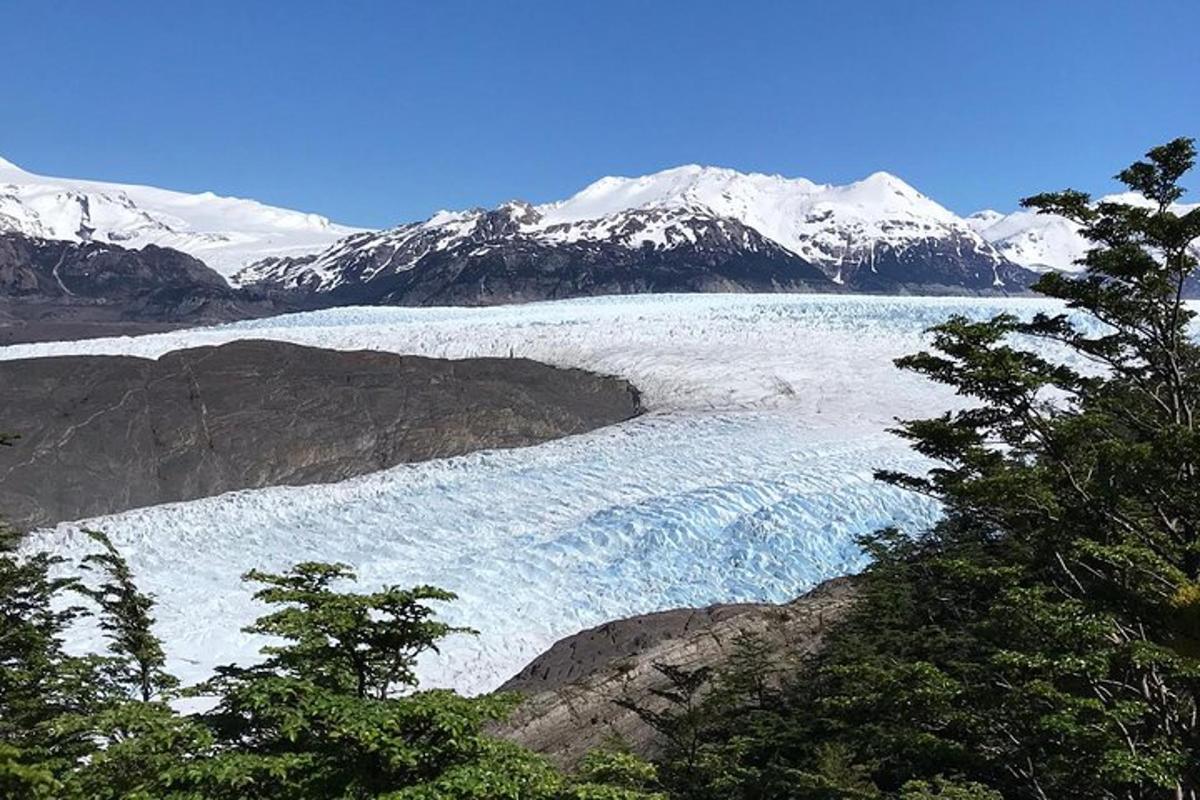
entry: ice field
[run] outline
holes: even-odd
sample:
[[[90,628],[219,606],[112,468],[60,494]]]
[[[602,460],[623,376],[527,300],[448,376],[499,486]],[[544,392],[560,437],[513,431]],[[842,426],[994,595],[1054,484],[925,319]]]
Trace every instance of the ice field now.
[[[862,566],[853,536],[892,523],[915,531],[936,517],[932,502],[872,481],[876,467],[921,470],[922,462],[886,430],[896,417],[929,416],[957,402],[946,389],[894,369],[892,359],[923,347],[922,330],[956,312],[982,318],[1004,310],[1024,316],[1057,307],[1047,300],[787,295],[673,295],[590,299],[479,309],[344,308],[144,337],[0,347],[0,359],[71,353],[123,353],[155,357],[171,350],[245,338],[266,338],[340,349],[375,349],[442,357],[515,355],[627,377],[642,390],[647,414],[624,424],[543,445],[409,465],[331,485],[255,490],[138,510],[86,522],[109,533],[158,602],[159,627],[175,670],[186,680],[200,679],[215,664],[251,659],[262,642],[235,631],[261,612],[237,577],[250,568],[281,568],[300,560],[337,560],[354,565],[364,585],[431,583],[456,591],[461,599],[444,609],[447,620],[479,629],[479,637],[457,637],[421,665],[425,682],[477,692],[495,687],[556,639],[607,619],[669,607],[747,600],[785,601],[821,580]],[[77,557],[85,546],[74,523],[32,536],[32,544]],[[79,644],[94,644],[95,632],[81,630]]]

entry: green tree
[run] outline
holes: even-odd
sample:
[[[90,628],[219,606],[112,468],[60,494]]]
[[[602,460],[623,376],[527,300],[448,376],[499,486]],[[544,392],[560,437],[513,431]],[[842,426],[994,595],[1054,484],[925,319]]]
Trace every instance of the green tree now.
[[[80,582],[74,585],[75,589],[92,600],[99,610],[100,626],[110,640],[110,660],[105,667],[114,683],[146,703],[178,686],[178,680],[165,670],[165,655],[160,641],[153,631],[153,598],[139,591],[127,562],[104,533],[86,529],[82,532],[100,547],[101,551],[84,556],[80,567],[85,571],[99,572],[104,578],[97,588]]]
[[[962,783],[938,777],[930,781],[913,781],[902,787],[899,800],[1004,800],[999,793],[980,784],[971,782]]]
[[[406,589],[391,587],[363,594],[337,590],[356,577],[345,565],[303,563],[281,574],[252,571],[245,578],[262,586],[255,597],[276,608],[245,630],[282,641],[263,648],[264,661],[249,667],[226,666],[201,689],[218,697],[217,707],[200,718],[215,740],[210,752],[177,768],[168,776],[169,797],[313,800],[332,798],[386,798],[396,800],[475,798],[553,800],[573,790],[546,762],[516,746],[487,735],[485,725],[506,715],[516,700],[499,694],[468,698],[446,690],[417,691],[416,660],[449,634],[469,632],[438,621],[431,603],[451,601],[455,595],[429,586]],[[615,800],[635,797],[628,793],[610,796]]]
[[[83,558],[80,568],[100,578],[87,584],[69,575],[64,560],[42,553],[17,554],[15,532],[0,527],[0,796],[36,800],[275,800],[383,800],[656,800],[654,768],[629,756],[591,757],[579,777],[567,778],[534,754],[485,734],[485,726],[509,712],[516,698],[498,695],[467,698],[450,691],[417,691],[415,661],[449,634],[466,631],[437,621],[430,603],[452,600],[454,595],[431,587],[395,588],[364,594],[336,590],[355,576],[343,565],[305,563],[280,574],[252,572],[245,577],[262,585],[257,598],[276,608],[245,630],[273,637],[259,665],[221,668],[213,679],[192,692],[217,704],[210,712],[184,717],[164,702],[177,682],[165,670],[162,644],[153,633],[153,599],[140,591],[126,561],[103,533],[87,533],[100,549]],[[89,610],[65,602],[74,595],[93,600],[110,645],[107,655],[69,656],[62,646],[67,628]]]
[[[704,694],[713,675],[713,668],[704,666],[691,669],[682,666],[664,663],[653,663],[653,668],[665,681],[663,688],[651,688],[645,698],[621,698],[615,701],[620,706],[634,713],[657,733],[666,745],[664,764],[664,780],[676,793],[688,798],[698,792],[701,781],[701,752],[708,715],[704,702]]]
[[[1117,176],[1143,199],[1137,204],[1097,202],[1071,190],[1028,198],[1027,206],[1073,218],[1092,243],[1081,278],[1049,273],[1036,289],[1065,303],[1066,311],[1025,320],[1006,314],[983,322],[955,316],[932,330],[932,351],[900,359],[899,365],[946,384],[971,402],[965,410],[903,423],[898,432],[938,465],[926,475],[880,473],[880,479],[939,498],[946,514],[933,529],[914,537],[886,530],[863,540],[873,563],[860,582],[861,596],[850,618],[831,633],[826,649],[794,675],[778,704],[755,716],[725,708],[705,745],[727,780],[729,797],[855,797],[854,774],[867,774],[874,789],[890,796],[1196,800],[1200,790],[1197,698],[1200,694],[1200,433],[1200,352],[1184,294],[1197,265],[1192,247],[1200,236],[1200,212],[1176,213],[1180,179],[1195,161],[1193,142],[1182,138],[1158,148]]]
[[[585,757],[577,772],[568,783],[561,796],[562,800],[667,800],[667,796],[656,790],[659,785],[658,771],[655,766],[624,749],[593,751]]]
[[[63,632],[86,610],[65,601],[76,580],[55,575],[64,560],[45,553],[18,554],[19,534],[0,521],[0,777],[1,785],[23,782],[32,797],[58,783],[52,778],[94,749],[90,741],[76,732],[67,722],[75,715],[93,712],[103,701],[104,687],[96,672],[96,660],[72,656],[63,649]]]

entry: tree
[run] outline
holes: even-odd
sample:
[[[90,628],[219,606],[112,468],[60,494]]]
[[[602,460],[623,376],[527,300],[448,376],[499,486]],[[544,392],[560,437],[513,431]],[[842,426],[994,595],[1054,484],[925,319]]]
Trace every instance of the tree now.
[[[128,564],[104,533],[86,529],[82,532],[101,547],[101,551],[84,556],[80,565],[84,571],[99,571],[105,580],[95,589],[83,583],[74,583],[73,588],[93,601],[100,611],[100,627],[109,636],[111,659],[107,665],[107,672],[115,683],[146,703],[179,685],[178,680],[165,670],[165,656],[161,643],[153,631],[153,598],[138,590]]]
[[[0,529],[0,796],[38,800],[247,800],[263,799],[512,800],[664,800],[653,792],[654,768],[631,757],[596,756],[577,778],[568,779],[536,755],[484,733],[486,724],[505,715],[515,700],[506,696],[463,697],[451,691],[418,691],[414,664],[446,635],[466,631],[437,621],[429,603],[452,600],[454,595],[432,587],[388,588],[365,594],[336,591],[336,583],[354,580],[344,565],[304,563],[280,574],[253,571],[245,577],[264,586],[255,596],[276,608],[245,630],[283,641],[263,648],[264,661],[249,667],[229,666],[190,694],[206,694],[217,706],[209,712],[185,717],[163,702],[177,682],[165,671],[163,647],[153,632],[153,599],[140,591],[126,561],[103,533],[87,533],[101,548],[81,561],[81,570],[101,576],[97,586],[55,574],[68,571],[66,562],[43,553],[16,554],[16,533]],[[62,602],[73,594],[93,600],[110,643],[108,655],[70,656],[63,649],[63,633],[87,609]]]
[[[982,321],[957,316],[932,329],[932,349],[898,361],[974,402],[965,410],[902,423],[898,432],[938,465],[926,475],[880,472],[880,479],[936,497],[946,514],[933,529],[915,536],[885,530],[863,539],[873,563],[860,582],[861,597],[847,620],[831,632],[826,649],[795,673],[777,704],[756,716],[725,709],[705,746],[733,777],[725,797],[855,797],[854,774],[867,774],[875,791],[894,797],[1114,798],[1195,800],[1200,794],[1200,747],[1197,700],[1200,695],[1200,452],[1200,355],[1184,293],[1197,266],[1193,246],[1200,236],[1200,212],[1178,213],[1179,181],[1196,158],[1192,141],[1181,138],[1158,148],[1117,176],[1143,199],[1135,204],[1096,202],[1074,190],[1034,196],[1024,205],[1073,218],[1092,243],[1081,278],[1048,273],[1035,288],[1064,302],[1066,311],[1023,320],[1009,314]]]
[[[32,797],[58,784],[52,777],[93,749],[86,737],[81,737],[65,723],[73,715],[90,713],[102,702],[103,688],[96,674],[94,659],[71,656],[63,649],[63,635],[68,626],[85,611],[80,607],[61,602],[76,582],[73,578],[54,575],[64,560],[46,553],[18,554],[19,535],[0,520],[0,785],[23,785]]]
[[[262,649],[266,659],[251,667],[225,666],[201,689],[218,697],[217,707],[200,718],[215,740],[210,753],[176,770],[167,782],[173,797],[263,799],[388,798],[394,800],[477,798],[553,800],[568,790],[563,778],[544,761],[516,746],[487,736],[484,726],[506,715],[516,701],[500,694],[468,698],[446,690],[418,691],[414,665],[421,654],[435,650],[444,636],[470,631],[438,621],[430,603],[454,600],[452,593],[427,586],[405,589],[390,587],[366,594],[337,591],[337,585],[356,578],[346,565],[303,563],[283,573],[249,572],[245,578],[262,586],[255,597],[276,608],[245,630],[283,640]],[[630,800],[635,793],[609,795],[615,800]]]
[[[1196,796],[1200,789],[1197,689],[1195,590],[1200,574],[1200,448],[1196,412],[1200,399],[1200,351],[1188,328],[1193,316],[1182,299],[1197,261],[1190,248],[1200,236],[1200,213],[1176,214],[1171,208],[1184,192],[1177,183],[1196,159],[1192,140],[1178,139],[1149,153],[1117,177],[1145,199],[1145,205],[1098,203],[1076,191],[1037,195],[1023,204],[1074,219],[1092,243],[1082,279],[1051,273],[1036,288],[1090,319],[1087,325],[1066,314],[1039,315],[1026,324],[1006,315],[980,324],[957,318],[934,330],[935,353],[903,358],[899,364],[952,386],[981,405],[971,410],[905,425],[901,431],[921,451],[946,465],[927,478],[883,477],[930,492],[947,505],[947,519],[936,533],[952,546],[963,540],[993,562],[992,574],[1008,577],[977,624],[990,653],[984,678],[1004,690],[993,718],[992,760],[1003,763],[1015,788],[1030,796],[1069,796],[1096,782],[1094,797]],[[1014,336],[1055,343],[1100,371],[1086,372],[1010,344]]]
[[[422,653],[436,650],[437,642],[448,635],[474,633],[469,628],[456,628],[436,620],[430,602],[448,602],[456,598],[453,594],[427,585],[405,590],[394,586],[369,594],[334,592],[330,588],[335,582],[354,580],[354,574],[343,564],[301,563],[280,575],[251,570],[244,579],[265,586],[254,595],[259,601],[284,607],[259,619],[245,631],[282,638],[291,644],[263,648],[268,660],[255,669],[307,679],[324,688],[353,693],[358,698],[384,700],[416,686],[415,663]]]
[[[665,779],[675,792],[687,796],[696,791],[701,779],[700,772],[701,747],[703,740],[703,729],[707,715],[703,706],[703,693],[713,674],[712,668],[704,666],[691,669],[678,665],[654,662],[653,667],[666,681],[665,687],[649,689],[649,698],[622,698],[615,701],[620,706],[635,713],[641,720],[655,730],[666,744]]]
[[[624,749],[598,750],[586,755],[578,770],[562,793],[561,800],[667,800],[667,795],[656,791],[659,784],[658,771],[654,766]]]

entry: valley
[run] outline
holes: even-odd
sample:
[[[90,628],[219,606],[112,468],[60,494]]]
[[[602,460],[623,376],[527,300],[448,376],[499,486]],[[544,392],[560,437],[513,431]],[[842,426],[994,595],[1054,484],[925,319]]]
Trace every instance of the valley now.
[[[378,3],[9,3],[0,26],[5,75],[0,143],[0,800],[1200,800],[1200,204],[1197,157],[1200,3]]]
[[[474,692],[496,688],[557,639],[606,620],[667,608],[745,601],[787,602],[819,581],[854,571],[864,564],[853,537],[889,524],[919,530],[937,517],[933,502],[873,480],[875,468],[922,470],[926,463],[887,431],[898,417],[922,416],[957,402],[946,389],[895,369],[891,359],[923,347],[923,330],[954,312],[980,318],[1004,310],[1024,316],[1058,307],[1047,300],[729,294],[613,297],[487,308],[344,308],[133,338],[20,345],[0,349],[0,359],[56,355],[133,355],[155,359],[175,350],[247,339],[274,340],[347,351],[373,350],[441,358],[518,357],[620,377],[638,387],[646,413],[625,423],[531,447],[421,462],[317,487],[273,487],[139,509],[86,521],[109,532],[160,605],[157,613],[172,667],[186,680],[199,679],[220,662],[253,659],[261,640],[221,634],[258,613],[239,574],[315,558],[353,563],[365,584],[433,582],[459,593],[446,618],[479,629],[479,637],[454,637],[420,667],[427,682]],[[88,548],[75,523],[36,532],[29,543],[72,556]],[[96,644],[98,631],[80,631],[77,645]]]

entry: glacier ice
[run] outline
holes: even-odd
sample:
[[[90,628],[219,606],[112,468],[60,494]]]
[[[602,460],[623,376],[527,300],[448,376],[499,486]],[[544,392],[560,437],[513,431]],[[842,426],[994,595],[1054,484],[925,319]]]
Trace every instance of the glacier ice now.
[[[251,659],[262,642],[236,630],[260,611],[237,576],[251,568],[279,568],[301,560],[338,560],[355,566],[364,585],[431,583],[456,591],[461,598],[444,609],[447,619],[481,630],[479,637],[456,637],[420,667],[425,683],[476,692],[491,689],[558,638],[614,617],[671,607],[729,601],[790,599],[818,581],[862,566],[853,536],[892,523],[914,531],[936,518],[933,502],[872,480],[875,468],[921,470],[924,462],[887,431],[896,418],[929,415],[958,402],[946,389],[894,369],[891,360],[924,345],[923,330],[952,313],[983,317],[1004,310],[1024,316],[1059,307],[1047,300],[785,295],[672,295],[601,298],[488,308],[345,308],[141,337],[0,347],[0,359],[71,353],[123,353],[154,357],[174,349],[246,338],[269,338],[342,349],[376,349],[443,357],[518,355],[627,377],[642,389],[648,413],[627,423],[530,448],[487,452],[395,468],[331,485],[261,489],[131,511],[85,522],[107,531],[160,604],[158,617],[173,667],[187,680],[201,679],[215,664]],[[32,544],[77,557],[87,546],[74,523],[35,533]],[[76,645],[96,645],[96,630],[80,629]]]

